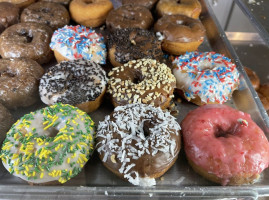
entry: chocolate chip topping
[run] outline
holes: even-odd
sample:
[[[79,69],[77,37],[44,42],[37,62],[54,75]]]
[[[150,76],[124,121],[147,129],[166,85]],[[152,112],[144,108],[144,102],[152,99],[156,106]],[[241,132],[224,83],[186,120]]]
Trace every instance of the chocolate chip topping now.
[[[153,59],[160,60],[163,58],[163,53],[161,49],[161,43],[153,33],[149,31],[140,29],[135,29],[129,28],[131,29],[125,29],[117,30],[111,34],[110,33],[108,43],[109,49],[116,47],[115,56],[115,60],[120,63],[125,63],[131,60],[133,60],[145,58],[149,58]]]
[[[41,78],[39,90],[42,101],[47,104],[53,104],[57,102],[74,105],[86,102],[95,100],[103,91],[107,82],[105,72],[99,65],[94,62],[83,60],[76,60],[72,61],[65,61],[58,64],[50,68],[48,72]]]

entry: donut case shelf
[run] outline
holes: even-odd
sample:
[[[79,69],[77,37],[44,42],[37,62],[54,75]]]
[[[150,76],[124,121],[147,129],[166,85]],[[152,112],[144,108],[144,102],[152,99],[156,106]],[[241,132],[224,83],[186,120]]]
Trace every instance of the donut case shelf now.
[[[269,168],[263,172],[259,181],[252,185],[234,186],[221,186],[208,181],[194,172],[188,164],[182,148],[178,159],[172,168],[160,178],[156,180],[157,185],[153,187],[143,187],[133,186],[129,183],[122,180],[105,168],[102,164],[96,152],[88,162],[80,174],[61,186],[57,185],[49,186],[30,186],[24,181],[12,175],[0,163],[0,199],[73,199],[75,198],[82,199],[176,199],[180,198],[187,199],[192,199],[196,198],[203,199],[221,199],[225,198],[252,199],[256,199],[262,196],[269,196]],[[200,18],[207,31],[207,38],[199,48],[200,51],[214,51],[225,55],[233,60],[237,66],[240,73],[240,85],[239,89],[233,93],[233,98],[227,104],[240,110],[249,113],[254,121],[258,124],[269,138],[269,118],[247,76],[238,57],[218,22],[208,1],[206,0],[200,0],[203,8]],[[109,103],[104,102],[98,110],[89,114],[96,124],[113,111],[113,106]],[[181,103],[176,103],[179,113],[177,116],[178,123],[184,118],[189,111],[197,107],[193,104],[182,101]],[[12,111],[13,116],[16,120],[25,114],[45,106],[41,101],[29,107]],[[239,4],[246,5],[247,0],[236,0]],[[113,1],[115,7],[119,7],[120,1]],[[263,33],[267,33],[264,28]],[[246,12],[252,13],[247,10]]]

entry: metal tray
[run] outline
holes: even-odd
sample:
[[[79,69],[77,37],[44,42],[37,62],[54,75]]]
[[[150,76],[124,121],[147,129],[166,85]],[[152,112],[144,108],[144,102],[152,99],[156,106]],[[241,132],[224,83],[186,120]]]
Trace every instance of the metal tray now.
[[[61,186],[30,186],[24,181],[12,175],[0,164],[0,199],[72,199],[76,198],[81,199],[159,199],[177,198],[192,199],[196,198],[203,199],[224,199],[228,198],[249,199],[256,199],[260,196],[269,196],[269,169],[264,171],[259,181],[255,184],[235,187],[236,186],[220,186],[208,181],[194,172],[188,164],[182,148],[179,157],[174,166],[161,178],[157,180],[157,185],[153,187],[141,187],[133,186],[114,175],[103,166],[96,153],[93,156],[79,175]],[[264,130],[265,134],[269,137],[269,118],[249,80],[236,54],[227,39],[224,32],[219,25],[210,7],[209,3],[205,0],[201,0],[203,11],[201,15],[201,20],[207,30],[207,39],[198,50],[203,51],[214,51],[225,54],[228,57],[232,58],[241,74],[240,79],[240,87],[238,91],[234,92],[232,100],[227,103],[230,106],[251,114],[253,120]],[[96,124],[114,109],[110,102],[104,102],[100,108],[90,115]],[[197,107],[193,104],[182,101],[182,103],[177,103],[177,108],[179,112],[178,120],[179,124],[189,111]],[[28,108],[13,111],[13,116],[17,119],[27,113],[46,106],[40,102]]]

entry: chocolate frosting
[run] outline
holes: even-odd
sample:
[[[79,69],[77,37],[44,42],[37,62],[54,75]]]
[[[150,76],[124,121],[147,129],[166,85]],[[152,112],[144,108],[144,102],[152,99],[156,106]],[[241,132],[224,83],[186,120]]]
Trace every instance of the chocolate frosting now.
[[[125,5],[130,4],[143,6],[149,8],[147,9],[152,9],[154,5],[155,5],[158,0],[122,0],[122,4]]]
[[[136,28],[147,29],[151,26],[153,22],[153,18],[151,13],[146,7],[134,5],[124,5],[115,10],[113,10],[109,13],[107,17],[106,22],[107,27],[111,30],[127,28]]]
[[[146,30],[138,29],[133,29],[129,28],[131,29],[122,29],[117,30],[109,35],[109,39],[108,42],[109,49],[114,47],[116,48],[115,55],[115,60],[118,62],[123,64],[131,60],[135,60],[144,58],[148,58],[155,59],[160,61],[163,57],[163,53],[161,49],[161,42],[157,40],[157,37],[151,32]]]
[[[182,15],[166,15],[159,19],[154,26],[154,28],[155,32],[159,32],[163,35],[164,39],[173,42],[191,42],[203,40],[203,39],[205,35],[205,29],[200,20],[198,20]]]
[[[0,33],[6,28],[10,26],[19,22],[19,8],[16,6],[8,2],[0,2],[0,24],[1,30],[0,28]]]

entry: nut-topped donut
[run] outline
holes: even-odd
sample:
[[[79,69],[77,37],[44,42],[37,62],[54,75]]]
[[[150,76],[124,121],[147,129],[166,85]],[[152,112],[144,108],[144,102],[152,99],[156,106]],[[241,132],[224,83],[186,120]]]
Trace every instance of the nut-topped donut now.
[[[232,63],[230,59],[220,54],[213,52],[191,52],[175,58],[173,62],[174,66],[173,73],[175,75],[177,82],[177,88],[183,92],[185,99],[194,103],[198,105],[206,104],[219,103],[223,103],[227,101],[231,98],[233,91],[236,90],[239,84],[239,73],[236,68],[236,64]]]
[[[51,2],[37,2],[24,9],[21,15],[21,22],[34,22],[47,25],[51,27],[54,31],[55,30],[69,24],[70,17],[68,12],[66,8],[63,5]]]
[[[8,27],[14,24],[19,23],[19,16],[20,18],[19,12],[19,8],[13,4],[8,2],[0,2],[0,33],[1,33]]]
[[[5,106],[10,109],[14,109],[18,107],[24,107],[29,106],[35,103],[39,99],[38,90],[39,80],[44,73],[44,69],[36,62],[30,59],[22,58],[14,58],[10,59],[0,59],[0,102]]]
[[[153,33],[147,30],[140,29],[136,28],[137,29],[128,28],[130,29],[119,29],[110,34],[109,33],[108,41],[109,55],[109,59],[111,63],[114,67],[119,66],[131,60],[135,60],[145,58],[155,59],[160,61],[163,57],[163,53],[161,49],[161,43]]]
[[[145,7],[136,5],[132,5],[128,4],[130,5],[124,5],[115,10],[112,10],[108,15],[106,20],[106,24],[108,29],[113,31],[116,29],[130,28],[134,28],[149,29],[153,22],[153,18],[151,12]]]
[[[34,60],[41,64],[48,62],[53,56],[52,52],[50,49],[49,45],[52,34],[53,33],[51,28],[45,25],[35,23],[31,22],[25,23],[19,23],[7,28],[0,36],[0,53],[3,58],[29,58]]]
[[[58,103],[58,104],[35,111],[25,115],[16,122],[9,131],[3,144],[0,156],[4,166],[10,173],[32,184],[49,184],[55,181],[62,183],[64,183],[78,174],[88,160],[94,148],[94,135],[95,137],[94,123],[86,113],[70,105],[66,105]]]
[[[205,29],[200,20],[198,20],[182,15],[168,15],[164,16],[157,21],[154,26],[154,30],[159,38],[162,42],[162,49],[173,55],[179,55],[183,54],[187,52],[195,51],[201,45],[204,40],[205,34]]]
[[[175,15],[179,14],[188,16],[189,17],[197,19],[197,17],[198,19],[202,9],[199,0],[159,0],[158,5],[157,3],[156,9],[158,16],[161,17],[165,15]]]
[[[124,105],[134,103],[138,103],[151,104],[157,107],[164,109],[169,106],[169,104],[173,96],[173,92],[176,84],[175,78],[166,64],[150,59],[140,59],[131,61],[121,66],[113,68],[108,74],[109,78],[108,85],[108,92],[110,95],[114,106]]]
[[[106,116],[104,121],[99,122],[97,133],[97,143],[96,148],[104,165],[115,174],[135,185],[146,186],[151,186],[156,184],[155,178],[157,178],[164,174],[175,162],[178,156],[180,149],[180,134],[179,136],[180,127],[173,116],[171,116],[169,112],[164,112],[159,108],[153,106],[141,104],[131,104],[129,105],[116,107],[110,116]]]
[[[58,102],[68,104],[75,105],[86,112],[91,112],[95,110],[100,106],[101,102],[106,90],[106,86],[107,80],[105,72],[100,65],[90,61],[79,59],[80,60],[68,61],[64,61],[50,68],[42,77],[40,81],[39,91],[41,99],[44,103],[48,105],[52,105]]]

